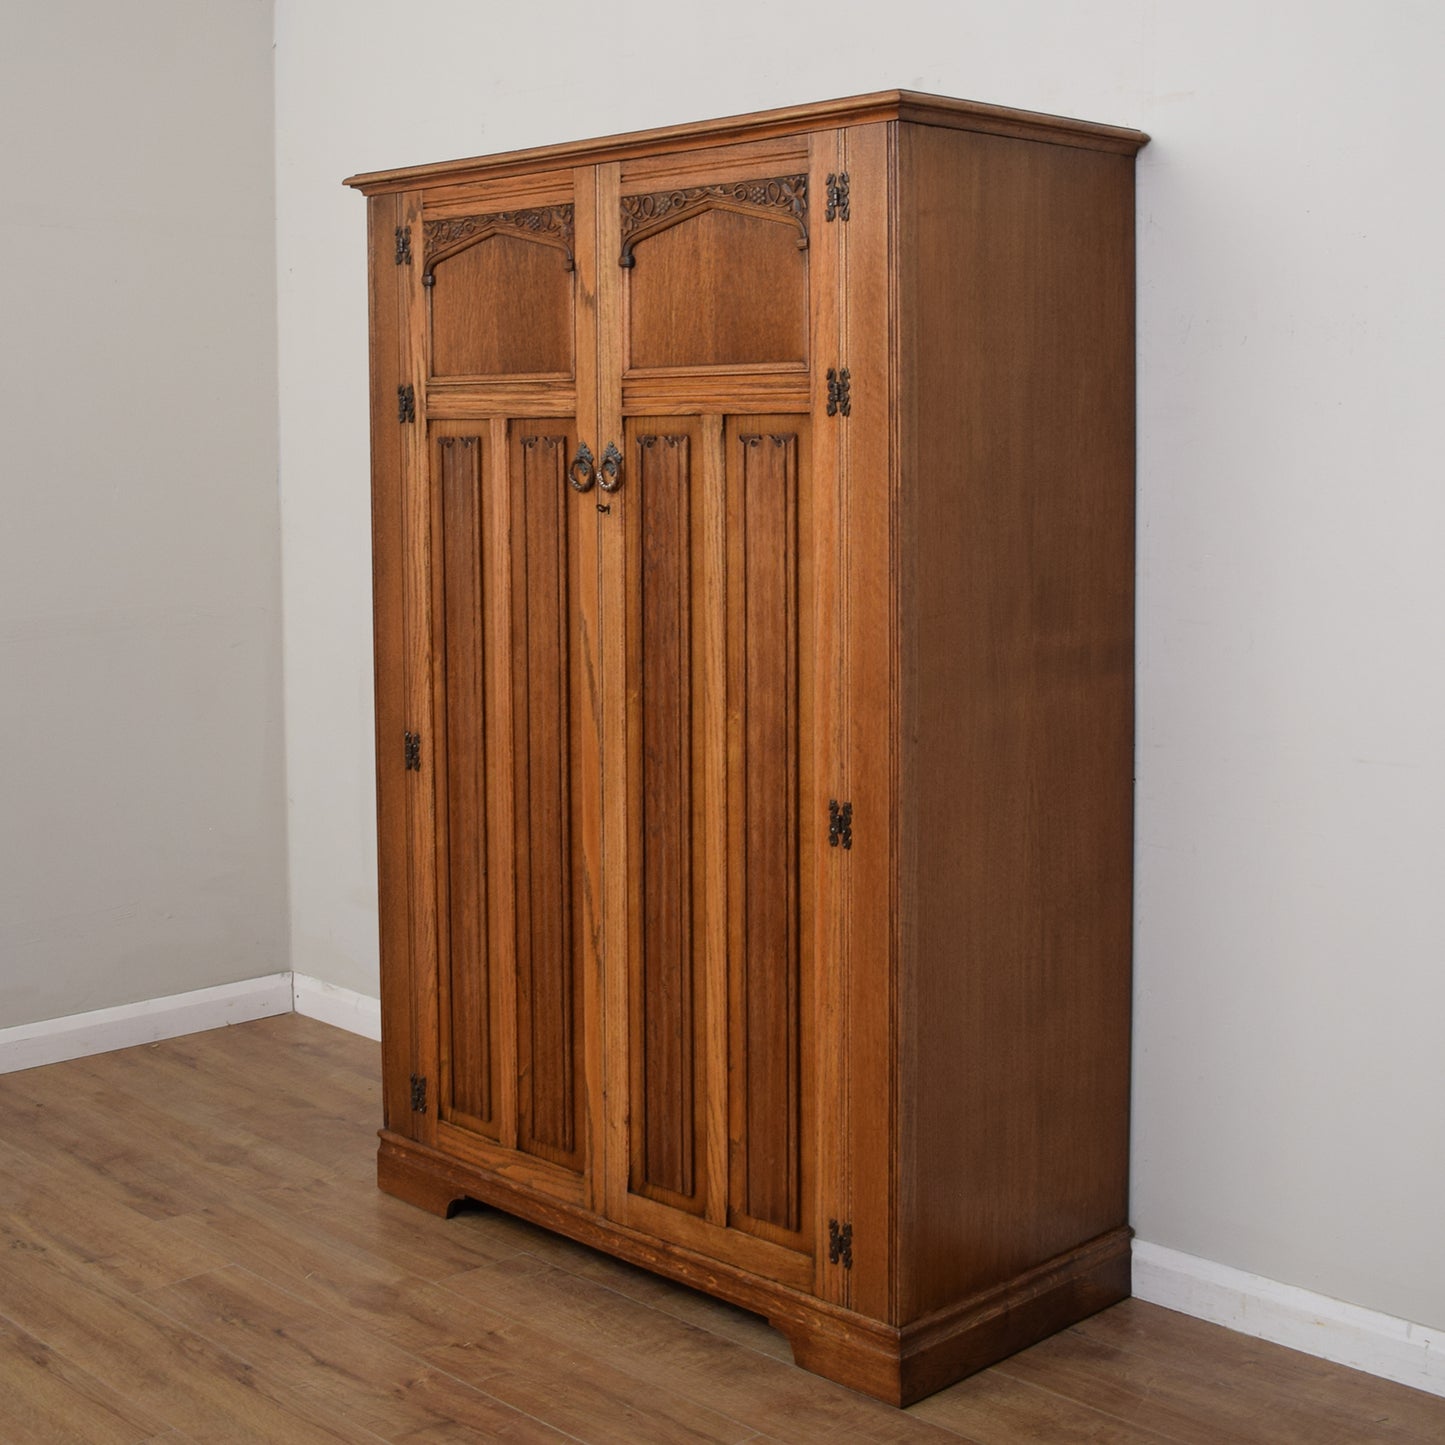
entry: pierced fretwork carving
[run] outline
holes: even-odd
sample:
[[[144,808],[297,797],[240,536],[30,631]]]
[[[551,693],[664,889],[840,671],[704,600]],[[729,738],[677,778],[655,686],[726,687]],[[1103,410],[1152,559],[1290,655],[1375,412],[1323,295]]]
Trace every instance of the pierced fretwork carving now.
[[[703,211],[719,209],[751,214],[756,212],[770,219],[797,226],[799,251],[807,249],[807,175],[800,174],[759,180],[676,189],[621,197],[621,225],[623,244],[618,264],[628,269],[636,263],[632,248],[642,239]]]
[[[431,220],[424,223],[425,267],[423,281],[428,287],[434,284],[434,268],[442,260],[494,234],[518,236],[553,246],[563,251],[565,269],[572,270],[574,266],[573,246],[574,228],[573,205],[567,203],[505,212]]]

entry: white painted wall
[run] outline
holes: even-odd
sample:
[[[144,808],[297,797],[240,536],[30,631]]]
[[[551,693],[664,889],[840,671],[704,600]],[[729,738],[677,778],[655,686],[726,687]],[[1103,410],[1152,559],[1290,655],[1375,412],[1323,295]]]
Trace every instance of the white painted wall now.
[[[0,1029],[287,969],[275,374],[272,32],[270,0],[48,0],[6,7],[0,55],[0,132],[6,139],[0,230],[0,832]]]
[[[1137,1017],[1133,1222],[1147,1241],[1422,1323],[1445,1327],[1445,1157],[1439,1116],[1445,1092],[1445,776],[1445,492],[1438,422],[1445,295],[1437,274],[1445,243],[1436,103],[1445,9],[1432,3],[1215,3],[863,0],[478,4],[471,0],[276,0],[281,403],[293,956],[296,968],[362,992],[376,990],[370,686],[363,201],[338,185],[345,174],[900,85],[1141,127],[1156,137],[1140,159],[1140,596]]]

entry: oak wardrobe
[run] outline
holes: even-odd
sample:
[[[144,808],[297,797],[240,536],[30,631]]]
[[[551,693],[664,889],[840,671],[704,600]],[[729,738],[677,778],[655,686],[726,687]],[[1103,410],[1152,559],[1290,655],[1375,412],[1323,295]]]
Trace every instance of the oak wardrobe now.
[[[1129,1293],[1127,1170],[1131,912],[1133,515],[1133,166],[1142,133],[900,91],[351,179],[368,197],[384,1098],[378,1177],[384,1189],[441,1214],[470,1196],[766,1315],[790,1339],[799,1364],[895,1403],[907,1403]]]

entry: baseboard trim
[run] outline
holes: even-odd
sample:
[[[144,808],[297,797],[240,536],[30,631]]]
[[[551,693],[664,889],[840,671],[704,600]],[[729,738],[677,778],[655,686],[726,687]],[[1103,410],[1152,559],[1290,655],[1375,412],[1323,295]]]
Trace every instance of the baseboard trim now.
[[[293,1007],[292,975],[286,972],[88,1012],[0,1029],[0,1073],[8,1073],[291,1012]]]
[[[381,1015],[380,1000],[330,983],[310,975],[295,973],[293,977],[294,1012],[373,1040],[381,1038]]]
[[[1132,1290],[1136,1298],[1430,1393],[1445,1397],[1445,1331],[1433,1329],[1137,1239],[1133,1246]]]
[[[381,1039],[380,1000],[314,977],[289,971],[233,983],[0,1029],[0,1075],[291,1012],[306,1016],[372,1040]]]

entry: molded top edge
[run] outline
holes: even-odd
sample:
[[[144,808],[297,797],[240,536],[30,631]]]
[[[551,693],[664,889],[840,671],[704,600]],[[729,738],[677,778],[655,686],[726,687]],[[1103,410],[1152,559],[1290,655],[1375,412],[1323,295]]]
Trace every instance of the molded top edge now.
[[[504,172],[536,170],[567,163],[596,163],[639,155],[798,132],[832,125],[861,124],[895,119],[1134,155],[1150,138],[1137,130],[905,90],[887,90],[869,94],[678,125],[437,163],[356,174],[343,183],[369,194],[406,189],[417,184],[453,183]]]

